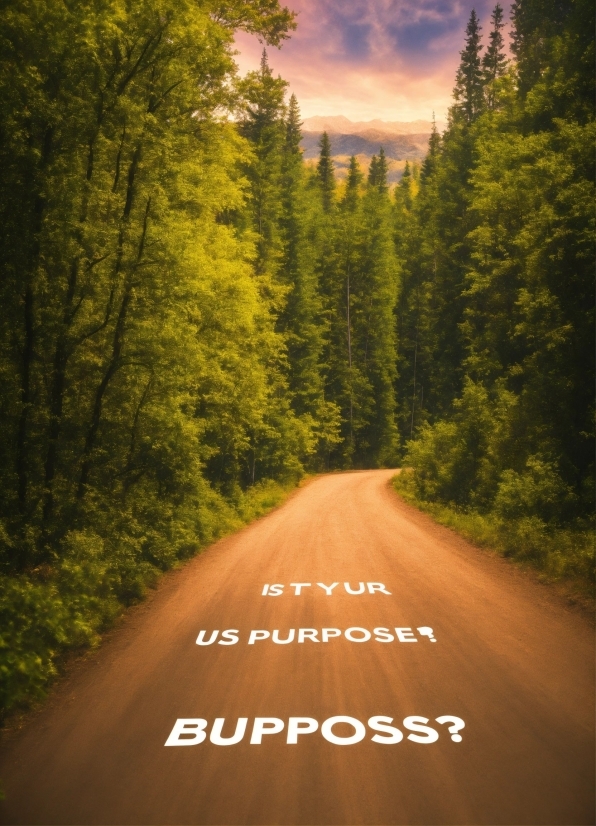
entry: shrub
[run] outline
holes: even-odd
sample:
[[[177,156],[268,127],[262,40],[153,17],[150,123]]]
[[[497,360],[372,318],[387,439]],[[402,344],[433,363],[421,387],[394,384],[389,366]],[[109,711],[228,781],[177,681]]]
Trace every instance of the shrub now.
[[[573,505],[575,498],[572,489],[562,480],[555,463],[546,460],[540,455],[528,456],[525,470],[520,474],[512,469],[507,469],[502,473],[494,503],[494,511],[497,516],[506,520],[536,517],[546,523],[559,523],[565,512]]]
[[[148,513],[143,513],[144,520],[129,512],[100,531],[70,531],[62,542],[53,565],[46,564],[17,576],[6,576],[0,582],[0,716],[15,707],[43,697],[48,684],[57,673],[60,656],[69,649],[98,645],[100,634],[127,605],[142,598],[161,572],[178,564],[217,538],[262,515],[281,502],[292,486],[265,480],[243,492],[239,489],[228,501],[204,483],[202,495],[193,508],[187,504],[167,517],[163,511],[152,521]],[[144,525],[160,524],[160,530],[144,527]],[[5,545],[11,541],[6,533]]]

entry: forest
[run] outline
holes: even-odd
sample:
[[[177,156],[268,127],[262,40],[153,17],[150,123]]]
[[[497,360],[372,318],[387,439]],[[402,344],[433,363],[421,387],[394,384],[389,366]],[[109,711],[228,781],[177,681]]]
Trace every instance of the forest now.
[[[295,15],[274,0],[4,0],[0,17],[0,574],[0,708],[5,712],[43,694],[67,650],[96,644],[103,629],[165,571],[272,506],[308,473],[401,466],[398,492],[464,533],[556,576],[593,583],[594,369],[594,9],[590,0],[515,0],[510,51],[504,39],[504,11],[498,4],[483,27],[473,11],[465,33],[447,130],[433,133],[424,163],[407,167],[397,187],[390,189],[382,146],[365,175],[353,157],[346,183],[337,183],[327,134],[315,169],[302,162],[300,105],[263,50],[260,69],[241,78],[234,61],[234,33],[251,32],[268,48],[280,46],[296,27]]]

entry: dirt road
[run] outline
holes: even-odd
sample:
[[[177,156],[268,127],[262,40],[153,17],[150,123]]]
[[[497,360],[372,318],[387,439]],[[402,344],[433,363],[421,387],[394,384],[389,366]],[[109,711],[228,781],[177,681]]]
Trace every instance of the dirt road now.
[[[183,569],[167,576],[148,604],[139,608],[97,653],[68,679],[52,702],[3,748],[0,773],[7,798],[0,808],[3,823],[56,824],[534,824],[594,824],[594,661],[592,628],[584,617],[566,609],[549,591],[504,561],[472,547],[398,500],[387,484],[391,470],[322,476],[301,490],[278,511],[214,546]],[[437,722],[444,714],[461,719],[465,729],[456,721]]]

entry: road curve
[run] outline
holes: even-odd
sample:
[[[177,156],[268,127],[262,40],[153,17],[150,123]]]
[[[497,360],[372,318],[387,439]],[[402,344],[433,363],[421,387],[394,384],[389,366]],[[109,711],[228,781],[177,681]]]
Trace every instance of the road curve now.
[[[0,805],[0,822],[14,824],[537,824],[594,824],[594,652],[592,627],[583,616],[568,610],[543,587],[498,557],[476,549],[399,500],[387,484],[393,471],[367,471],[321,476],[299,491],[280,509],[214,546],[179,571],[166,576],[147,604],[136,609],[100,650],[74,671],[43,710],[3,746],[0,775],[7,799]],[[164,747],[177,718],[207,720],[205,740],[189,747]],[[387,716],[404,735],[400,742],[375,742],[368,721],[375,716]],[[435,742],[415,743],[403,721],[410,716],[425,717],[440,736]],[[235,745],[220,746],[209,739],[215,718],[225,718],[222,737],[233,737],[238,718],[248,719],[245,737]],[[255,717],[279,718],[283,732],[263,735],[261,745],[249,741]],[[321,733],[322,722],[334,716],[351,716],[361,727],[342,723],[327,728],[336,739],[366,734],[358,743],[332,742]],[[237,629],[237,644],[196,645],[198,633]],[[320,727],[288,744],[291,717],[312,718]],[[294,628],[295,641],[283,645],[264,638],[248,644],[250,631],[275,631],[284,640]],[[444,714],[464,720],[460,743],[452,741],[447,725],[435,721]],[[322,643],[307,634],[298,643],[298,629],[314,629],[320,641],[323,627],[342,632]],[[365,640],[377,628],[385,628],[392,641]],[[262,595],[265,584],[284,584],[280,596]],[[289,583],[311,583],[297,595]],[[418,628],[432,628],[435,641]]]

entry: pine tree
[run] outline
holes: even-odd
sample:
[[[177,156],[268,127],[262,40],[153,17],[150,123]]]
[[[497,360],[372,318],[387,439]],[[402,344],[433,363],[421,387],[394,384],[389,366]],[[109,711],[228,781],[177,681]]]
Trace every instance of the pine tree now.
[[[288,106],[282,164],[281,209],[280,225],[284,248],[279,275],[288,291],[284,307],[278,319],[278,327],[285,337],[287,353],[288,387],[291,394],[291,406],[318,442],[317,449],[318,454],[324,453],[337,439],[336,409],[325,401],[321,360],[327,320],[323,312],[316,268],[317,245],[313,237],[312,226],[320,216],[309,189],[300,147],[301,137],[300,111],[296,97],[292,94]]]
[[[351,155],[346,182],[346,186],[343,201],[344,206],[353,211],[358,201],[360,193],[360,189],[364,178],[362,171],[356,157]]]
[[[594,5],[589,0],[578,3],[571,0],[514,0],[511,9],[512,28],[511,47],[515,57],[519,88],[521,98],[525,99],[528,92],[539,80],[541,73],[546,66],[554,38],[561,34],[568,19],[572,20],[577,15],[584,18],[583,23],[573,34],[577,39],[576,59],[579,55],[581,39],[585,44],[594,42]],[[592,59],[592,77],[593,75],[593,56]]]
[[[489,48],[482,62],[486,91],[486,113],[480,112],[470,91],[477,87],[477,25],[469,25],[448,129],[440,141],[433,136],[414,209],[415,231],[403,242],[403,221],[396,232],[404,262],[404,290],[399,310],[399,396],[410,399],[410,411],[400,411],[402,433],[415,435],[404,461],[413,466],[417,496],[478,512],[501,533],[501,541],[515,553],[523,524],[525,554],[548,559],[548,544],[559,555],[558,533],[562,527],[571,552],[561,551],[560,564],[570,572],[593,572],[592,547],[588,552],[587,517],[593,514],[593,433],[594,332],[593,253],[587,251],[593,237],[594,122],[593,91],[594,4],[580,0],[518,0],[513,7],[516,85],[506,77],[497,86],[507,104],[495,115],[494,82],[505,73],[501,6],[494,8]],[[424,409],[418,388],[424,383]]]
[[[491,111],[495,106],[495,97],[494,82],[506,72],[507,62],[504,50],[504,40],[501,32],[504,27],[503,18],[503,9],[498,3],[494,9],[491,18],[492,27],[489,37],[489,45],[482,60],[483,79],[485,87],[486,106]]]
[[[412,175],[410,169],[409,161],[406,161],[403,174],[396,190],[396,198],[400,206],[408,212],[412,210]]]
[[[480,34],[481,28],[475,10],[472,10],[466,30],[466,44],[464,50],[460,53],[461,57],[460,65],[457,72],[454,93],[455,105],[453,109],[468,124],[472,123],[482,111],[484,83],[480,54],[482,47],[480,43]]]
[[[433,111],[432,128],[427,155],[426,155],[422,164],[420,175],[421,182],[432,176],[436,169],[441,144],[441,140],[436,125],[435,114]]]
[[[376,178],[377,176],[376,185],[380,192],[386,193],[388,190],[388,184],[387,180],[388,172],[388,167],[384,149],[381,145],[377,165],[377,169]]]
[[[289,101],[286,120],[286,127],[284,151],[286,157],[291,156],[296,159],[301,159],[300,146],[302,136],[301,131],[302,123],[300,119],[300,112],[297,98],[295,94],[292,94]]]
[[[282,148],[286,137],[284,119],[285,112],[284,95],[288,84],[280,78],[275,78],[269,65],[267,53],[264,48],[259,71],[249,73],[240,84],[240,90],[245,102],[245,113],[240,125],[241,134],[249,140],[254,150],[254,159],[244,167],[251,186],[252,225],[258,237],[258,256],[256,262],[256,271],[258,275],[267,277],[274,276],[281,253],[281,241],[278,230],[279,222]]]
[[[320,151],[320,155],[317,167],[317,172],[320,183],[324,210],[329,213],[332,209],[336,183],[334,172],[334,166],[331,154],[331,144],[327,132],[324,132],[319,143]]]
[[[351,159],[343,198],[332,218],[332,225],[326,225],[322,261],[326,309],[330,320],[325,351],[326,377],[326,398],[335,402],[341,414],[341,440],[330,453],[330,465],[343,468],[381,466],[395,462],[397,435],[395,420],[395,401],[393,384],[395,376],[395,337],[394,312],[397,288],[397,268],[392,232],[391,205],[387,190],[385,158],[381,163],[380,176],[378,156],[373,164],[373,182],[361,193],[363,175],[355,157]]]
[[[377,155],[373,154],[369,165],[368,178],[368,185],[371,187],[375,187],[378,185],[379,171],[379,163]]]
[[[354,459],[356,466],[386,466],[396,462],[398,435],[395,416],[396,412],[395,388],[396,366],[395,310],[398,292],[398,268],[393,233],[392,209],[387,186],[387,167],[384,152],[381,148],[377,162],[376,178],[366,191],[361,207],[360,250],[358,265],[353,275],[352,350],[352,361],[355,368],[354,403],[355,434]]]

